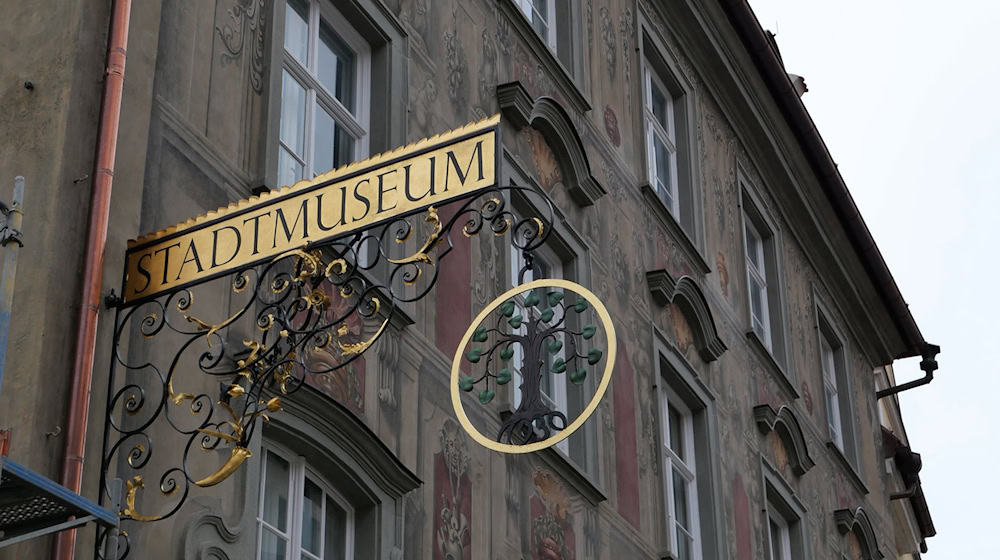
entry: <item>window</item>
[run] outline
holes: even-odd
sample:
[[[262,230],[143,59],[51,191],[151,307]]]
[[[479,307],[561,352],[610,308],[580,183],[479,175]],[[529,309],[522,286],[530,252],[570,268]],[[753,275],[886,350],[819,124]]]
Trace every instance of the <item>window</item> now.
[[[785,366],[785,340],[784,336],[778,241],[773,221],[764,211],[765,206],[759,203],[752,186],[741,177],[743,232],[748,309],[750,330],[778,366]]]
[[[284,13],[284,32],[281,71],[281,98],[277,179],[278,185],[290,185],[301,179],[306,179],[367,156],[370,82],[370,47],[329,2],[317,0],[287,0]]]
[[[679,220],[680,216],[680,203],[678,190],[677,139],[677,130],[674,114],[674,101],[673,97],[648,61],[644,65],[644,107],[646,138],[648,178],[650,184],[672,215]]]
[[[564,413],[569,421],[581,412],[586,404],[582,386],[569,382],[567,374],[550,374],[551,365],[559,358],[565,359],[565,348],[561,348],[554,353],[544,349],[544,360],[541,384],[542,397],[550,408]],[[523,252],[512,248],[510,252],[510,287],[542,278],[565,278],[563,271],[563,263],[555,253],[545,247],[541,247],[532,251],[532,266],[524,271],[523,282],[519,282],[519,274],[526,264]],[[582,466],[586,465],[585,439],[581,440],[572,436],[555,444],[558,449],[575,460]],[[521,374],[524,358],[523,349],[515,345],[513,358],[514,382],[514,408],[519,407],[521,400],[520,387],[523,381]],[[539,293],[540,306],[548,305],[547,294]],[[522,325],[516,332],[525,334],[526,325]],[[525,293],[518,297],[523,298]]]
[[[663,419],[662,448],[665,482],[664,486],[670,549],[678,560],[688,560],[701,558],[701,547],[699,531],[699,520],[698,497],[694,443],[693,414],[686,404],[668,388],[661,392],[661,415]]]
[[[767,499],[766,513],[768,530],[767,535],[768,540],[767,544],[768,560],[802,560],[806,557],[803,551],[804,541],[802,533],[801,511],[784,500],[780,493],[768,479],[766,483]]]
[[[842,339],[834,328],[825,311],[820,307],[817,312],[818,316],[820,360],[820,367],[823,380],[824,394],[829,436],[830,440],[852,465],[856,463],[855,440],[853,432],[852,407],[850,400],[849,380],[846,372],[845,353]]]
[[[517,7],[537,36],[570,75],[577,75],[579,63],[574,58],[573,44],[574,28],[574,20],[572,12],[574,3],[567,0],[509,0]]]
[[[556,5],[558,0],[515,0],[515,2],[524,14],[534,29],[550,49],[556,50],[557,46]]]
[[[354,516],[352,507],[325,481],[313,472],[303,458],[273,447],[267,447],[262,465],[260,506],[257,518],[258,531],[257,558],[261,560],[310,559],[315,560],[340,559],[353,559]]]
[[[766,502],[765,516],[766,520],[765,549],[767,553],[767,560],[803,560],[809,556],[806,552],[806,540],[804,530],[805,509],[792,490],[773,467],[762,459],[763,478]]]
[[[841,423],[837,376],[834,350],[827,336],[821,332],[820,341],[820,347],[825,399],[827,410],[827,416],[830,437],[842,450],[844,445],[841,427]]]
[[[769,507],[768,516],[769,540],[769,560],[792,560],[791,551],[791,544],[789,527],[785,519],[780,516],[773,513]]]
[[[747,276],[752,328],[767,348],[771,350],[772,344],[767,284],[767,270],[764,252],[765,240],[751,219],[745,219],[745,243]]]

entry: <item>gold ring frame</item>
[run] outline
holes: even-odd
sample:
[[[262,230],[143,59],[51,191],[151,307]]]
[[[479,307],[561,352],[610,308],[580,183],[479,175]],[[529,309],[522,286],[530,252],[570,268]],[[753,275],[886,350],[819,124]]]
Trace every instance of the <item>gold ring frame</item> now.
[[[452,364],[450,383],[450,390],[454,411],[461,425],[475,441],[489,449],[503,453],[531,453],[555,445],[575,432],[596,410],[608,389],[616,358],[617,342],[616,335],[609,313],[601,301],[591,291],[580,285],[570,281],[559,279],[540,279],[512,288],[494,300],[481,311],[467,330],[457,348]],[[573,292],[582,297],[593,307],[604,328],[607,339],[607,353],[605,369],[594,396],[581,413],[565,428],[544,440],[523,445],[507,444],[495,441],[485,436],[472,425],[462,405],[459,383],[462,356],[476,329],[489,315],[506,301],[516,295],[538,288],[559,288]]]

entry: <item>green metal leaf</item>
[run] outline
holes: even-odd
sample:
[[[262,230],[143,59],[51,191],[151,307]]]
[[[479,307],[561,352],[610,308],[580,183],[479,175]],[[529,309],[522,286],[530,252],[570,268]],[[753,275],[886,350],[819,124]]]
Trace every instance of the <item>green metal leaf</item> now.
[[[531,291],[525,299],[524,304],[526,307],[535,306],[540,303],[540,298],[536,292],[537,291]]]
[[[482,349],[477,347],[468,351],[465,356],[468,361],[472,363],[479,363],[482,353]]]
[[[582,384],[585,380],[587,376],[587,370],[582,368],[570,373],[569,377],[571,382],[575,384]]]
[[[472,391],[474,384],[474,378],[470,376],[466,376],[459,379],[459,386],[460,390],[467,392]]]
[[[574,309],[577,313],[581,313],[588,309],[588,302],[581,297],[577,299],[575,306],[574,304]]]
[[[496,383],[499,385],[504,385],[510,381],[512,377],[510,370],[506,369],[501,369],[496,375]]]
[[[558,352],[563,346],[563,342],[556,338],[551,338],[547,343],[547,350],[552,353]]]
[[[558,305],[560,301],[564,298],[564,293],[559,291],[554,291],[548,293],[548,299],[550,306],[554,306]]]
[[[476,330],[472,338],[476,342],[483,342],[487,341],[489,336],[485,325],[480,325]]]
[[[492,401],[495,395],[494,391],[488,388],[486,388],[479,393],[479,400],[483,405],[487,404]]]
[[[500,357],[502,361],[507,361],[512,358],[514,354],[514,350],[512,345],[509,345],[500,352]]]
[[[549,308],[544,310],[541,314],[541,318],[542,322],[546,322],[547,323],[552,320],[554,312],[553,309]]]
[[[591,366],[597,363],[603,358],[603,353],[601,349],[593,348],[588,353],[588,362]]]
[[[566,365],[564,358],[557,358],[553,363],[551,368],[551,372],[556,374],[563,373],[567,370]]]
[[[502,304],[500,308],[501,313],[506,317],[511,317],[515,309],[515,305],[513,301],[507,301]]]
[[[588,324],[583,327],[582,334],[584,339],[587,340],[591,339],[595,335],[596,331],[596,325],[592,324]]]
[[[508,322],[512,328],[517,329],[521,326],[523,319],[521,315],[517,314],[510,318]]]

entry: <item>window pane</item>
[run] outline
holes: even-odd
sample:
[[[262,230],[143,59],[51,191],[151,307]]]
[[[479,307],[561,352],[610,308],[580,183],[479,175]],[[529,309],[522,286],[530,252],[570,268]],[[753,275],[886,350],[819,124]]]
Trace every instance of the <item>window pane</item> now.
[[[678,526],[676,527],[677,549],[677,556],[679,560],[691,560],[694,554],[693,551],[693,538],[684,531]]]
[[[334,146],[334,156],[333,167],[339,167],[355,160],[354,155],[355,151],[354,144],[354,138],[350,136],[346,129],[338,124],[336,130],[336,138]]]
[[[303,65],[307,65],[308,39],[308,5],[301,0],[288,0],[286,7],[284,41],[285,48]]]
[[[782,528],[773,519],[769,518],[770,545],[770,556],[771,560],[783,560],[782,545]]]
[[[320,41],[318,46],[317,75],[320,81],[349,111],[354,112],[355,55],[346,44],[325,22],[321,22],[320,33]]]
[[[305,550],[316,554],[320,554],[320,544],[322,528],[322,517],[323,493],[321,489],[307,477],[305,482],[302,506],[302,514],[301,547]]]
[[[278,175],[278,182],[279,186],[284,186],[291,185],[303,178],[303,172],[302,165],[283,147],[279,147]]]
[[[659,195],[663,198],[667,207],[673,209],[673,198],[670,159],[670,152],[666,145],[659,137],[654,134],[654,145],[656,182],[655,186]]]
[[[763,288],[753,274],[749,274],[749,288],[751,299],[751,309],[754,321],[762,323],[763,315],[764,295]]]
[[[318,175],[335,168],[335,152],[336,120],[317,104],[313,110],[316,117],[314,128],[314,149],[313,176]]]
[[[287,545],[286,541],[275,534],[266,528],[262,528],[261,546],[260,555],[260,560],[284,560],[286,557],[286,549]]]
[[[678,470],[672,469],[673,484],[674,508],[675,508],[674,515],[676,522],[682,527],[687,530],[691,529],[690,520],[688,498],[688,482]]]
[[[651,80],[650,94],[650,109],[657,123],[669,134],[670,128],[668,120],[668,98],[665,93],[660,88],[655,80]]]
[[[758,271],[762,270],[760,255],[761,251],[761,241],[755,230],[753,228],[748,221],[746,225],[746,251],[748,260],[751,262]]]
[[[267,457],[264,492],[264,501],[262,515],[263,520],[283,532],[287,532],[287,514],[289,494],[288,488],[289,476],[289,463],[277,455],[269,452]]]
[[[283,71],[282,86],[280,137],[281,141],[301,159],[304,159],[305,118],[306,108],[306,90],[287,71]]]
[[[683,426],[683,417],[679,411],[672,405],[668,403],[669,445],[672,451],[682,460],[686,459],[684,455]]]
[[[324,560],[341,560],[346,558],[347,516],[347,512],[337,503],[328,496],[326,499],[326,535],[324,553]]]

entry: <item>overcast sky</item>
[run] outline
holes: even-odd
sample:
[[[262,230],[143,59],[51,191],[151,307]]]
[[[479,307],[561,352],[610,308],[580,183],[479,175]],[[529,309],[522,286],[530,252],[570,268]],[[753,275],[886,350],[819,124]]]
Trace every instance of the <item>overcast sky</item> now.
[[[1000,75],[1000,2],[871,1],[805,2],[798,0],[750,0],[762,26],[775,32],[787,71],[804,76],[810,90],[803,98],[852,193],[927,341],[941,345],[940,367],[932,384],[901,393],[903,415],[912,448],[923,456],[922,483],[938,535],[928,540],[926,559],[995,558],[1000,551],[999,527],[1000,483],[994,478],[1000,471],[1000,380],[997,375],[1000,273]],[[904,381],[919,376],[918,358],[896,363],[897,376]]]

